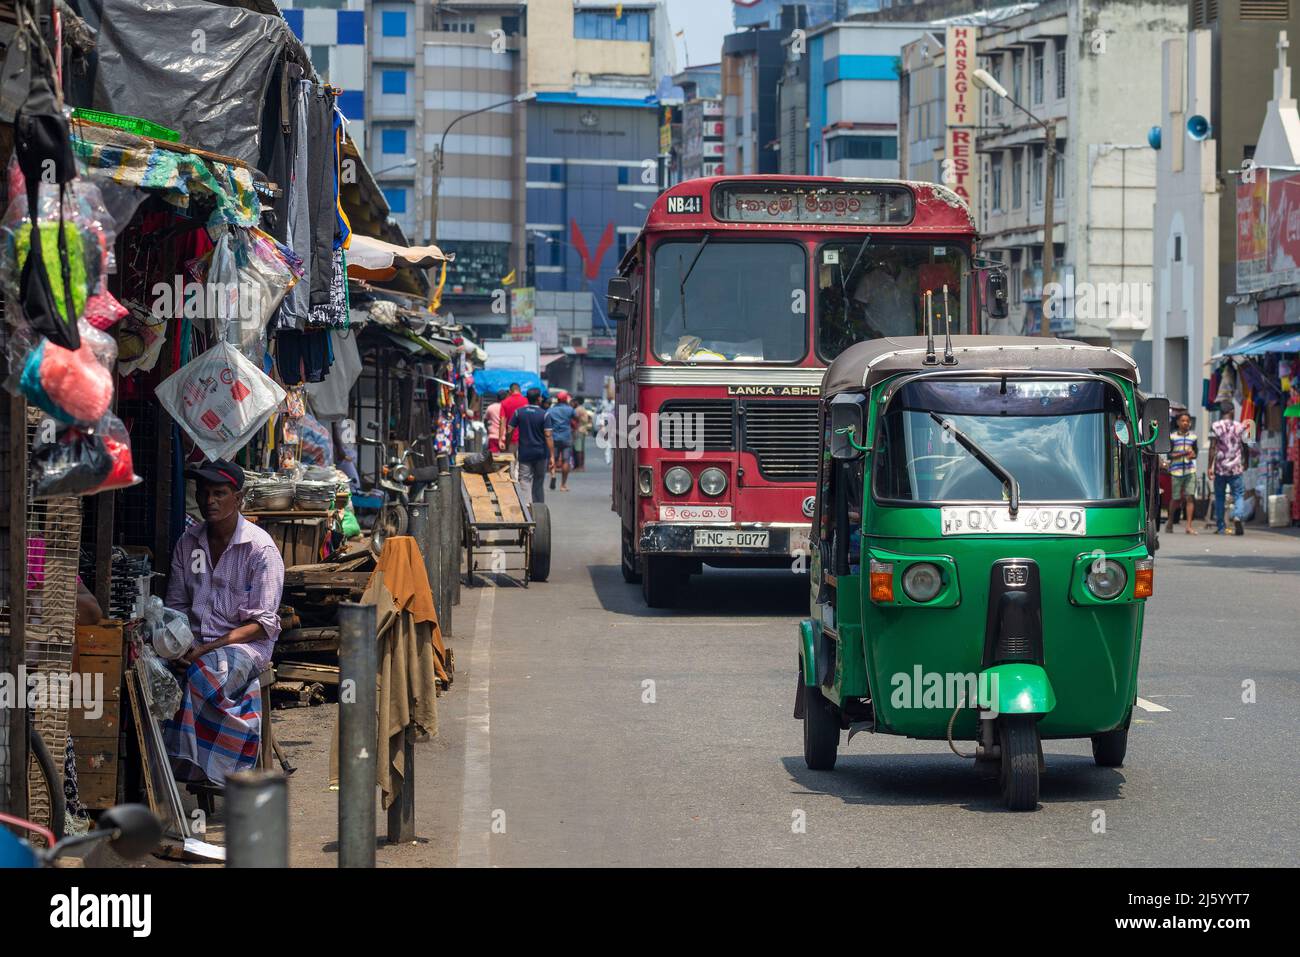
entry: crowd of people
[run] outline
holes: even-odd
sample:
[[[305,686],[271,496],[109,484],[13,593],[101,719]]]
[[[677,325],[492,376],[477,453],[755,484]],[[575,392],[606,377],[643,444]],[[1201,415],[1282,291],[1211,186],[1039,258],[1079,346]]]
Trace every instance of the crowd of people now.
[[[1227,534],[1226,497],[1229,490],[1233,497],[1233,534],[1244,535],[1244,524],[1241,517],[1245,512],[1244,490],[1245,446],[1253,440],[1253,427],[1250,421],[1235,421],[1233,405],[1226,403],[1221,407],[1219,419],[1212,423],[1208,440],[1210,444],[1207,476],[1213,487],[1216,534]],[[1187,534],[1199,534],[1193,522],[1198,472],[1196,463],[1199,452],[1199,439],[1193,428],[1191,416],[1184,410],[1175,420],[1167,466],[1171,481],[1171,492],[1168,530],[1173,531],[1175,512],[1181,508]]]
[[[509,453],[515,456],[516,477],[521,486],[521,494],[530,502],[543,502],[547,477],[552,490],[567,491],[570,471],[584,471],[587,438],[592,434],[596,419],[595,413],[579,397],[560,390],[544,397],[538,388],[523,390],[518,383],[512,383],[509,390],[499,390],[494,401],[484,409],[484,419],[489,451],[496,453]]]

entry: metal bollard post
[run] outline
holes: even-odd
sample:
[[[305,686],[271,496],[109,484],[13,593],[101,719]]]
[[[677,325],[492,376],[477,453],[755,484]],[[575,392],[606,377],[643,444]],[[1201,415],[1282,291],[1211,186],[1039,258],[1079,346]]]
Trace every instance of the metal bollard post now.
[[[442,566],[442,548],[441,487],[445,478],[440,475],[437,483],[429,487],[427,494],[428,517],[427,534],[420,547],[425,550],[426,563],[435,609],[440,621],[443,614],[441,584],[444,572]]]
[[[463,533],[462,524],[462,507],[461,503],[462,471],[461,466],[453,464],[451,471],[449,512],[451,533],[448,552],[452,573],[452,605],[458,605],[460,601],[461,578],[460,573],[460,559]],[[450,628],[447,635],[450,637]]]
[[[337,609],[340,629],[339,785],[339,866],[349,868],[375,866],[377,765],[378,761],[377,677],[378,663],[375,606],[342,601]]]
[[[440,496],[441,553],[440,564],[443,574],[441,585],[442,604],[439,608],[439,620],[444,636],[449,637],[452,633],[454,581],[457,576],[457,567],[455,563],[458,553],[453,537],[452,513],[454,504],[453,495],[453,474],[448,462],[439,480]]]
[[[289,864],[289,844],[287,776],[280,771],[251,770],[232,774],[227,778],[225,791],[229,820],[227,832],[225,867],[230,868],[286,868]]]
[[[415,839],[414,815],[415,797],[415,752],[412,728],[409,726],[404,729],[403,744],[405,773],[402,777],[400,787],[388,811],[387,824],[387,839],[390,844],[403,843],[412,843]]]
[[[408,534],[415,538],[423,559],[427,577],[436,605],[436,567],[433,559],[432,546],[433,525],[435,518],[436,490],[430,486],[419,501],[412,504],[408,509],[409,520],[408,525]]]

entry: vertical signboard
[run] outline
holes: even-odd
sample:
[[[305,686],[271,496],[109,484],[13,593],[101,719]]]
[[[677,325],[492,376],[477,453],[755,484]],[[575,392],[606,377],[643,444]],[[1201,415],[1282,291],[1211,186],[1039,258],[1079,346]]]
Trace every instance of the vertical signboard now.
[[[978,165],[975,149],[976,128],[979,124],[980,100],[972,79],[975,65],[977,27],[969,26],[949,26],[946,30],[945,56],[946,110],[945,154],[942,166],[942,181],[968,204],[973,214],[978,210]]]
[[[1268,212],[1265,242],[1267,257],[1264,275],[1256,288],[1285,286],[1300,282],[1300,173],[1270,176],[1267,193]],[[1257,170],[1256,179],[1262,178]]]
[[[1269,253],[1268,234],[1268,169],[1256,169],[1253,181],[1240,181],[1237,185],[1236,289],[1239,294],[1256,291],[1264,287],[1268,268]]]
[[[528,339],[532,338],[535,313],[535,293],[532,287],[517,287],[510,290],[511,300],[511,312],[510,337],[516,339]]]

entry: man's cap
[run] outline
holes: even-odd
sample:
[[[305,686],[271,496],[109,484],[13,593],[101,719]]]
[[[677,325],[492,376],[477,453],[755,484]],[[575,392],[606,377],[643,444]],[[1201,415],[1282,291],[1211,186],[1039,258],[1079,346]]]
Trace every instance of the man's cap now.
[[[242,468],[236,464],[224,459],[219,459],[214,461],[206,462],[185,469],[185,476],[196,481],[203,480],[212,483],[233,485],[236,491],[243,490],[245,478]]]

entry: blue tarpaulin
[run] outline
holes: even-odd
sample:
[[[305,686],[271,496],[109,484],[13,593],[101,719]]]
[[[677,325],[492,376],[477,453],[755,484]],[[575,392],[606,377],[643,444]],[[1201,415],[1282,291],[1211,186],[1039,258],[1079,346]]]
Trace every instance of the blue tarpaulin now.
[[[1258,355],[1269,353],[1287,353],[1300,351],[1300,329],[1295,326],[1286,326],[1267,329],[1257,329],[1233,343],[1212,358],[1219,358],[1231,356]]]
[[[549,395],[548,388],[538,374],[516,369],[482,369],[474,372],[474,386],[477,392],[482,395],[494,394],[500,390],[508,390],[512,383],[518,383],[525,394],[531,388],[539,388],[543,396]]]

